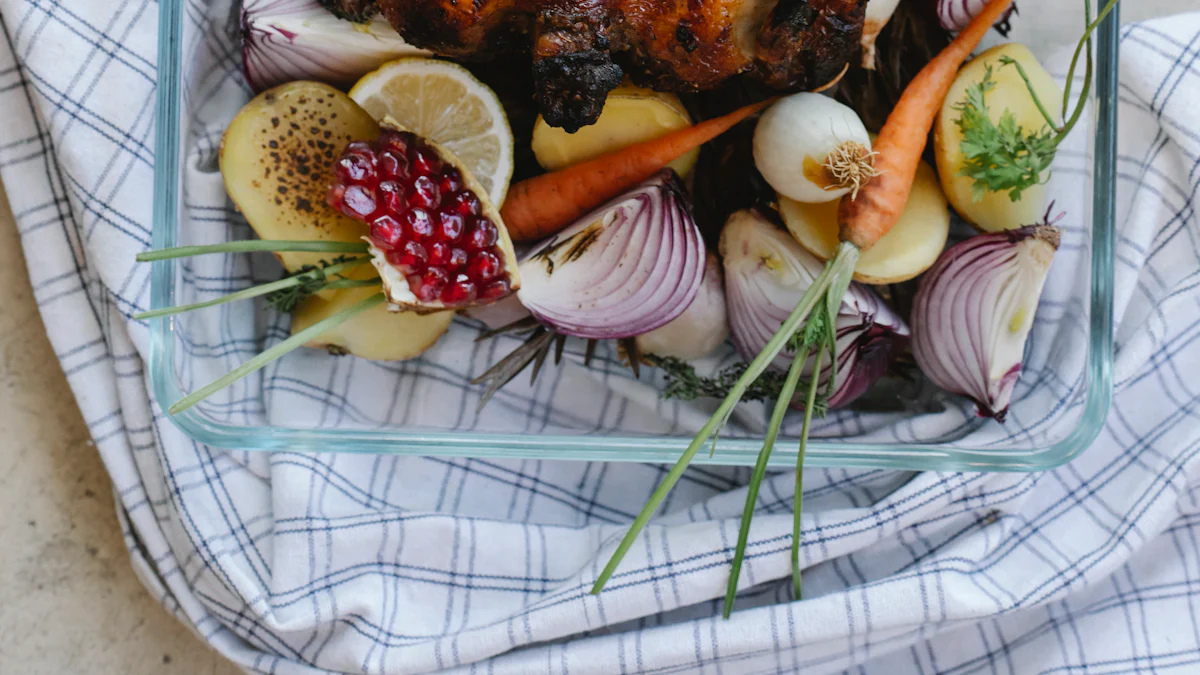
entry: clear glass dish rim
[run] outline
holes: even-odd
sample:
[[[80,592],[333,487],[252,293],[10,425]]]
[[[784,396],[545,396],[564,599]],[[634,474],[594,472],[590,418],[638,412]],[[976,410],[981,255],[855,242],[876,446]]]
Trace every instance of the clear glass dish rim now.
[[[1078,425],[1067,437],[1050,446],[1023,451],[1000,450],[993,453],[927,445],[810,441],[804,464],[810,467],[854,467],[910,470],[1041,471],[1065,464],[1092,444],[1102,430],[1112,399],[1113,286],[1115,213],[1116,118],[1119,38],[1119,12],[1114,10],[1098,31],[1096,94],[1098,105],[1094,152],[1091,281],[1087,400]],[[686,438],[498,434],[494,433],[301,429],[271,426],[231,426],[212,421],[193,409],[170,417],[174,424],[195,441],[217,447],[259,451],[385,453],[448,457],[544,459],[673,463],[686,446]],[[160,6],[153,247],[164,248],[175,245],[182,182],[179,129],[181,111],[183,0],[163,0]],[[183,396],[171,375],[174,358],[173,325],[169,317],[150,320],[150,374],[154,397],[162,411]],[[723,439],[716,454],[699,453],[695,462],[725,465],[753,465],[762,441],[753,439]],[[173,305],[176,260],[152,262],[151,307],[156,309]],[[780,447],[772,455],[771,466],[794,467],[796,450]]]

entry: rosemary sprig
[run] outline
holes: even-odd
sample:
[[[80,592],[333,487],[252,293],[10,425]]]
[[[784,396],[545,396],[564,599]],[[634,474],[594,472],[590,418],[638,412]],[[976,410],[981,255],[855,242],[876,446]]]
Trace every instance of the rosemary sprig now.
[[[1085,0],[1086,30],[1076,48],[1068,74],[1063,98],[1062,117],[1066,122],[1060,125],[1054,120],[1036,92],[1028,74],[1020,63],[1009,57],[1000,58],[1001,67],[1015,67],[1047,125],[1037,130],[1029,130],[1017,124],[1014,114],[1008,109],[1003,112],[998,123],[992,123],[986,97],[995,86],[990,66],[981,81],[967,88],[965,99],[953,107],[961,115],[955,122],[963,135],[960,147],[966,160],[959,174],[971,178],[974,198],[979,201],[990,192],[1007,192],[1012,201],[1020,201],[1024,191],[1045,181],[1058,148],[1078,123],[1086,107],[1094,78],[1094,62],[1092,52],[1093,35],[1103,21],[1112,11],[1119,0],[1108,0],[1094,21],[1091,17],[1091,0]],[[1085,76],[1080,96],[1072,113],[1070,103],[1074,76],[1081,54],[1085,59]]]
[[[248,288],[207,301],[149,311],[134,315],[134,319],[142,320],[179,314],[227,303],[267,295],[269,303],[275,294],[286,292],[292,288],[305,283],[305,279],[298,275],[281,279],[277,281]],[[322,269],[324,276],[340,274],[368,262],[370,258],[362,257],[360,258],[339,258],[336,263]],[[354,285],[367,285],[378,282],[378,280],[365,280]],[[334,287],[332,283],[321,286],[325,288]]]

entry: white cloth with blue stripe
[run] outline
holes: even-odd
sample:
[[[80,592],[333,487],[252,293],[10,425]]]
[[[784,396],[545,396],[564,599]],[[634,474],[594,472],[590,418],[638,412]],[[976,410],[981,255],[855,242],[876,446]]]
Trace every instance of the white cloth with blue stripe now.
[[[114,482],[134,566],[161,601],[220,651],[252,672],[725,673],[1101,673],[1200,672],[1200,395],[1200,221],[1194,207],[1200,187],[1200,13],[1129,26],[1124,33],[1121,79],[1116,394],[1110,421],[1094,447],[1068,466],[1038,475],[853,471],[808,471],[805,533],[806,601],[788,603],[791,478],[781,475],[764,487],[745,573],[752,585],[732,621],[716,618],[744,495],[745,471],[696,469],[599,599],[586,594],[615,537],[661,476],[660,467],[523,461],[482,461],[215,451],[190,442],[151,404],[144,367],[148,329],[128,316],[148,306],[148,272],[131,261],[149,242],[157,4],[138,0],[98,0],[88,3],[0,0],[0,14],[9,45],[0,74],[0,171],[16,214],[42,317]],[[208,3],[187,0],[185,12],[200,22]]]

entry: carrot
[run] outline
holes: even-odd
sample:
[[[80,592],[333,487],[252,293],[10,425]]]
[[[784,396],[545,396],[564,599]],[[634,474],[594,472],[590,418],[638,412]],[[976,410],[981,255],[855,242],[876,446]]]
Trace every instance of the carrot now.
[[[610,152],[588,161],[522,181],[511,188],[500,212],[511,239],[520,242],[535,241],[557,233],[601,205],[638,185],[689,151],[717,137],[738,123],[768,106],[775,99],[769,99],[665,135]]]
[[[992,0],[955,39],[924,67],[906,88],[887,120],[872,148],[876,154],[875,167],[879,174],[859,190],[856,198],[844,197],[839,206],[840,239],[866,251],[888,233],[901,216],[909,197],[917,169],[932,126],[961,66],[989,30],[1011,4],[1013,0]]]

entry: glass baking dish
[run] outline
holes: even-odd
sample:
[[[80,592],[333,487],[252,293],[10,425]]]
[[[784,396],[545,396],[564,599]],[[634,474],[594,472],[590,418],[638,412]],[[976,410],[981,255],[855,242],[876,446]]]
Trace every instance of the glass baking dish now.
[[[212,446],[267,451],[336,451],[473,457],[673,462],[715,404],[681,404],[657,400],[651,375],[636,381],[611,349],[602,349],[588,370],[581,365],[583,344],[570,344],[564,363],[532,385],[519,376],[479,414],[474,412],[479,390],[468,382],[518,343],[509,337],[492,344],[476,344],[477,326],[458,319],[448,335],[421,359],[395,363],[375,363],[313,350],[298,351],[172,419],[192,439]],[[1099,433],[1111,402],[1112,321],[1118,23],[1115,12],[1100,30],[1097,41],[1097,81],[1090,107],[1090,129],[1079,128],[1057,159],[1051,190],[1066,213],[1064,241],[1036,321],[1020,386],[1007,424],[974,419],[969,403],[899,388],[886,406],[833,413],[816,428],[806,461],[812,467],[872,467],[917,470],[1037,471],[1060,465],[1086,449]],[[157,248],[249,238],[254,234],[225,199],[216,165],[221,130],[249,95],[241,82],[236,48],[237,2],[225,0],[205,4],[162,0],[157,111],[157,152],[153,244]],[[150,370],[155,399],[163,408],[287,335],[287,319],[259,304],[238,303],[151,322]],[[152,308],[198,301],[280,276],[280,268],[268,255],[221,255],[152,264]],[[744,404],[710,457],[702,452],[697,462],[752,465],[761,445],[762,405]],[[776,466],[794,466],[796,444],[783,439],[771,458]],[[1038,22],[1036,6],[1023,7],[1023,21]],[[794,437],[798,425],[791,420],[784,432]],[[1068,204],[1063,195],[1081,196]]]

